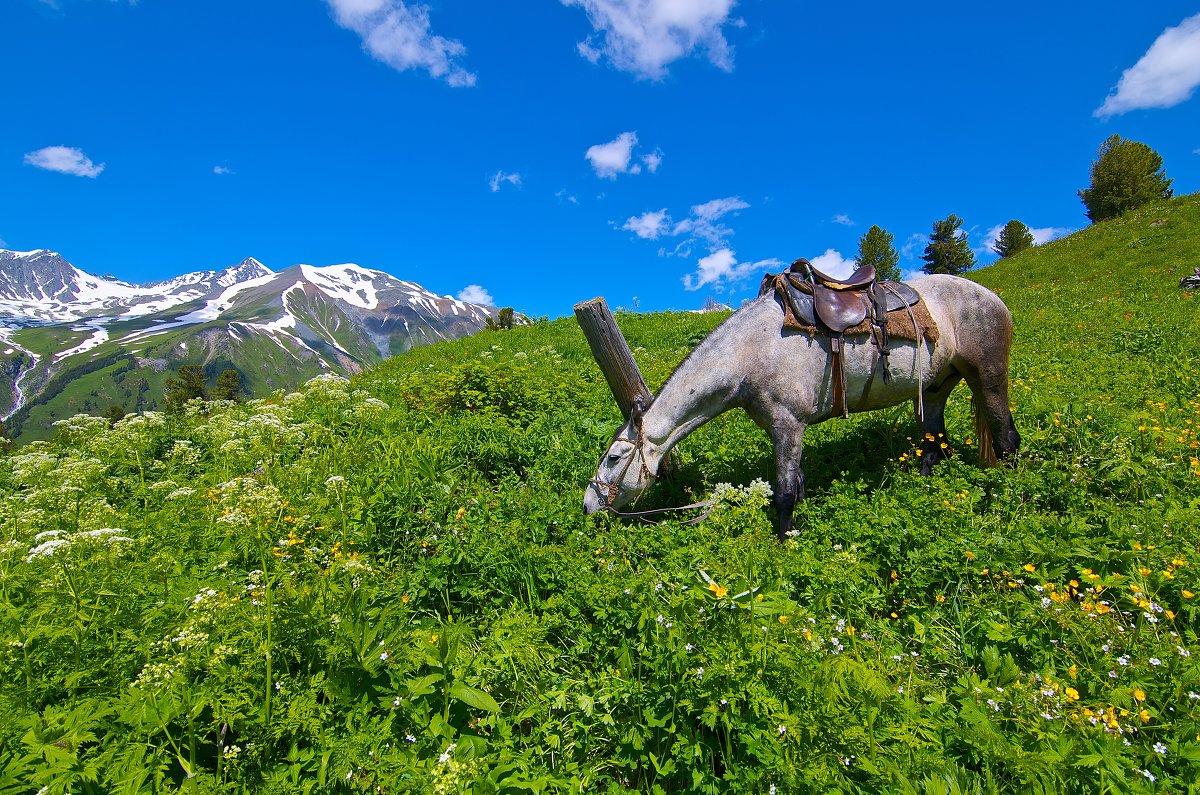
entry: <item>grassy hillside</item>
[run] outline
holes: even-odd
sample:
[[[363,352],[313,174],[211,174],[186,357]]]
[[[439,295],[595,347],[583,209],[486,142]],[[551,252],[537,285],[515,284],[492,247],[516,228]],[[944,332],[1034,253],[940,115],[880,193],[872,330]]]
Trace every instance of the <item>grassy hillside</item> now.
[[[923,479],[915,473],[912,411],[903,407],[814,427],[805,446],[809,498],[797,511],[797,538],[775,543],[764,488],[773,468],[767,437],[740,414],[724,415],[681,444],[679,474],[647,495],[646,507],[720,494],[721,505],[700,525],[637,526],[581,514],[582,492],[620,417],[575,322],[566,319],[416,350],[348,382],[324,376],[293,394],[171,418],[149,413],[116,424],[78,416],[50,442],[25,446],[0,462],[0,792],[707,792],[1184,792],[1200,787],[1199,573],[1200,315],[1177,281],[1200,257],[1200,197],[1191,196],[1083,231],[978,273],[1014,310],[1013,411],[1025,444],[1014,468],[977,470],[966,389],[951,400],[949,430],[960,455]],[[652,389],[721,318],[661,313],[618,318]]]

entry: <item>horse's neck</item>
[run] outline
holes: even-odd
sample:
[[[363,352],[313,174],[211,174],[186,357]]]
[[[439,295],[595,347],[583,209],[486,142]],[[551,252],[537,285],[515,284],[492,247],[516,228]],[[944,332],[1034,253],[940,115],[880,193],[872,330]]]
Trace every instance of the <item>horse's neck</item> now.
[[[738,369],[739,356],[728,346],[737,339],[727,326],[735,320],[731,319],[711,333],[674,372],[660,390],[643,418],[643,437],[648,444],[647,457],[655,469],[659,461],[680,441],[697,428],[732,407],[741,379]]]

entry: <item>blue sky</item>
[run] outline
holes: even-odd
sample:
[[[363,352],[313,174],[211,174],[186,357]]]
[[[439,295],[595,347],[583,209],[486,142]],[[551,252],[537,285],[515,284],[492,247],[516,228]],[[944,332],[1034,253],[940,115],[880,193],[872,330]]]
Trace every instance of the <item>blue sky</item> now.
[[[957,213],[984,263],[991,231],[1016,217],[1047,239],[1088,224],[1078,196],[1099,143],[1114,132],[1159,150],[1178,195],[1200,190],[1200,2],[1008,3],[1002,14],[973,4],[815,3],[768,0],[426,0],[9,0],[1,5],[0,247],[55,249],[84,270],[141,282],[256,257],[272,268],[354,262],[418,282],[429,289],[557,318],[593,295],[646,310],[698,308],[710,296],[734,305],[754,293],[761,272],[803,255],[834,267],[855,255],[858,238],[874,223],[893,233],[905,268],[914,269],[934,221]]]

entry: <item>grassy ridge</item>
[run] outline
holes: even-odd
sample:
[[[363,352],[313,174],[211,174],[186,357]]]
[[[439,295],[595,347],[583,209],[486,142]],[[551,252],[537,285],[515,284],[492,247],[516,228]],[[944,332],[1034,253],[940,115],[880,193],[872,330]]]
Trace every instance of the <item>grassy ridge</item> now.
[[[723,415],[681,444],[679,474],[647,495],[646,506],[718,494],[722,503],[703,524],[629,525],[580,514],[582,491],[620,416],[573,320],[562,320],[415,350],[348,383],[325,376],[294,394],[170,418],[148,413],[116,424],[76,417],[51,442],[26,446],[0,462],[0,792],[276,792],[789,792],[1186,791],[1200,786],[1200,670],[1196,669],[1200,473],[1197,299],[1175,287],[1200,251],[1200,198],[1185,197],[1014,257],[978,273],[1014,310],[1013,406],[1026,446],[1013,469],[975,469],[966,389],[952,398],[948,427],[960,454],[926,479],[915,475],[912,413],[903,407],[812,428],[805,451],[810,497],[797,511],[799,535],[781,548],[773,539],[765,487],[772,468],[768,439],[741,414]],[[618,318],[653,389],[719,317],[671,313]]]

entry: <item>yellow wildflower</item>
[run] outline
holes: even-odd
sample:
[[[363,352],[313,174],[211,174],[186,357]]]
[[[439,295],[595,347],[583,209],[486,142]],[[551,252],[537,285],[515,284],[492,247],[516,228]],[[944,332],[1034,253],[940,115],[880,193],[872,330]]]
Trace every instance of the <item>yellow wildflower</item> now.
[[[1191,590],[1183,589],[1181,593],[1184,599],[1189,599],[1193,598],[1195,594]]]
[[[1065,691],[1068,703],[1069,702],[1079,701],[1080,696],[1077,690],[1071,687],[1067,687]]]
[[[781,625],[785,625],[788,622],[789,618],[786,614],[779,616],[778,620]]]
[[[728,592],[727,588],[714,582],[709,584],[709,589],[714,593],[717,598],[724,598]]]
[[[1133,697],[1139,702],[1144,702],[1146,697],[1145,692],[1139,688],[1135,688],[1132,692]]]
[[[975,553],[969,550],[968,550],[963,553],[968,561],[972,561],[976,559]]]
[[[1032,572],[1036,571],[1036,567],[1032,564],[1025,564],[1022,568],[1027,572],[1033,573]]]

